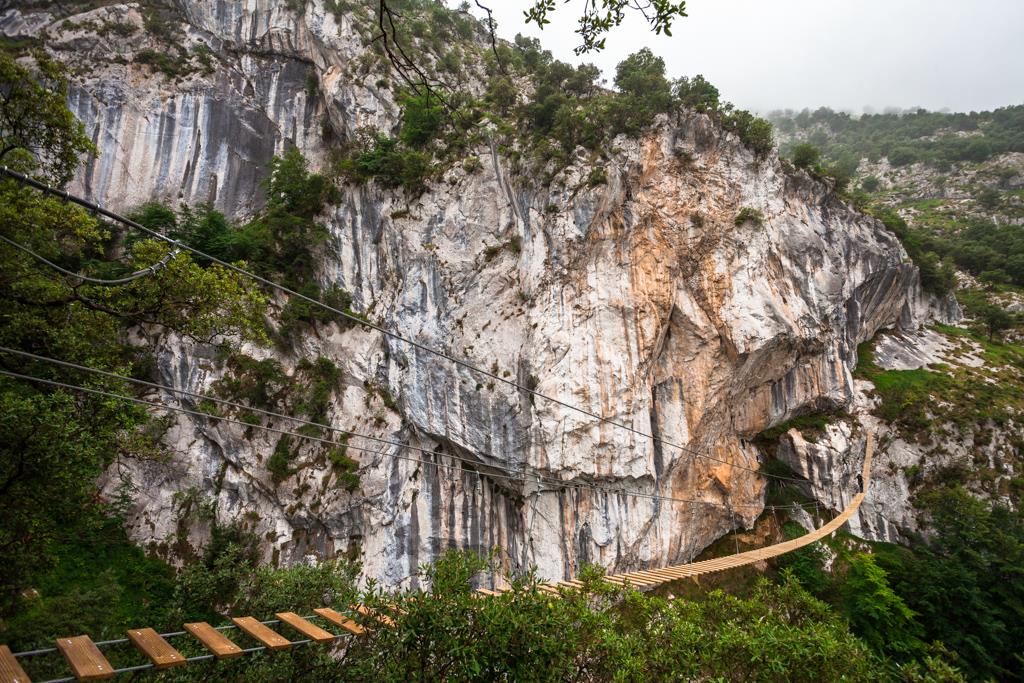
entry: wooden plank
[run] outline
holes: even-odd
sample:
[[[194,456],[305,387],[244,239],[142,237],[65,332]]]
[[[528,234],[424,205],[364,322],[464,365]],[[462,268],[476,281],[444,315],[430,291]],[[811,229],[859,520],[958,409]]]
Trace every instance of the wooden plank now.
[[[225,659],[237,657],[243,655],[243,650],[220,632],[205,622],[185,623],[183,628],[199,641],[219,659]]]
[[[174,648],[152,628],[145,628],[141,629],[129,629],[127,634],[132,643],[147,656],[157,669],[181,665],[186,663],[186,658]]]
[[[337,638],[333,634],[312,623],[292,612],[275,613],[276,618],[293,628],[304,636],[318,643],[323,643],[332,642]]]
[[[83,635],[69,638],[61,638],[56,641],[57,646],[63,655],[78,680],[97,680],[111,678],[114,674],[113,668],[95,644],[88,636]]]
[[[0,645],[0,683],[31,683],[30,679],[12,653],[8,646],[4,645]]]
[[[335,610],[328,608],[315,608],[313,612],[330,622],[356,635],[361,635],[365,633],[365,629],[356,622],[345,617]]]
[[[276,651],[289,648],[292,644],[289,640],[269,628],[253,617],[233,617],[232,622],[244,632],[272,651]]]

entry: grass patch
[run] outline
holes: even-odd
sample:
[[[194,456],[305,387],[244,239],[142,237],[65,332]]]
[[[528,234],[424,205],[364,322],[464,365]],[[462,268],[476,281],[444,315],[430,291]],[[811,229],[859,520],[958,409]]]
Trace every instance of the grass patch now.
[[[822,412],[795,417],[766,430],[755,437],[755,441],[762,442],[774,442],[791,429],[798,429],[808,441],[814,442],[816,438],[824,433],[826,427],[839,417],[838,413]]]

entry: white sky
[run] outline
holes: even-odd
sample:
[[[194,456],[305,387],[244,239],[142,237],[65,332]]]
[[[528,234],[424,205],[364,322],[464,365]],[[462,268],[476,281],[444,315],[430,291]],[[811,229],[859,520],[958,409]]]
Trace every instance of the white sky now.
[[[720,89],[723,97],[741,107],[763,112],[773,109],[827,106],[859,112],[866,106],[881,110],[888,106],[970,111],[1024,103],[1024,0],[687,0],[687,17],[674,22],[672,38],[654,35],[641,18],[626,22],[610,34],[605,51],[578,58],[571,51],[580,42],[574,31],[584,0],[559,1],[551,23],[542,31],[524,23],[523,10],[533,3],[528,0],[480,0],[493,9],[500,37],[511,40],[517,32],[536,37],[559,59],[572,63],[591,62],[601,67],[611,83],[616,63],[645,45],[665,60],[669,77],[701,73]]]

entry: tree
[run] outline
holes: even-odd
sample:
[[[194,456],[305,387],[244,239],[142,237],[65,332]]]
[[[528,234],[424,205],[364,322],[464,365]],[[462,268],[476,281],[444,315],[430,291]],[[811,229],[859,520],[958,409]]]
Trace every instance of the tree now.
[[[991,304],[985,304],[980,311],[982,321],[988,333],[989,339],[992,340],[995,336],[1012,327],[1015,321],[1012,315],[999,305]]]
[[[956,662],[972,680],[1014,680],[1020,677],[1020,644],[1024,639],[1024,585],[1019,579],[1024,569],[1024,516],[1019,511],[978,499],[959,486],[936,488],[920,496],[917,503],[926,513],[928,536],[915,543],[913,550],[879,555],[878,562],[888,573],[890,583],[911,610],[917,613],[916,619],[923,627],[925,641],[940,641],[956,655]]]
[[[889,584],[885,570],[879,567],[872,555],[859,553],[851,558],[848,573],[840,587],[842,611],[851,624],[852,630],[877,652],[905,659],[913,658],[924,650],[920,638],[923,629],[915,620],[915,614],[893,590]]]
[[[414,148],[422,148],[434,138],[440,130],[444,121],[443,110],[440,101],[428,93],[423,95],[415,95],[404,100],[403,105],[403,123],[399,137],[403,143]]]
[[[674,95],[681,106],[701,112],[716,111],[720,105],[720,94],[718,89],[701,75],[699,74],[693,78],[681,77],[674,82]]]
[[[64,66],[39,52],[35,57],[35,72],[15,61],[9,53],[0,51],[0,157],[0,162],[22,172],[36,175],[54,185],[61,185],[70,180],[83,154],[95,153],[95,148],[85,133],[83,124],[74,117],[65,104],[67,96],[67,79]]]
[[[602,50],[605,46],[607,33],[613,28],[619,26],[625,17],[627,10],[634,10],[641,14],[655,33],[671,36],[671,25],[676,18],[686,17],[685,2],[672,2],[668,0],[603,0],[599,2],[585,2],[583,14],[579,18],[577,33],[582,38],[582,44],[573,49],[578,54]],[[556,10],[556,0],[535,0],[534,4],[525,13],[527,23],[535,23],[540,29],[550,22],[549,15]]]
[[[129,340],[127,330],[134,327],[139,338],[152,340],[168,332],[209,342],[226,335],[252,341],[265,341],[262,314],[266,299],[237,275],[217,265],[205,269],[184,254],[172,255],[166,242],[138,238],[115,260],[106,256],[116,252],[110,230],[83,209],[7,180],[0,181],[0,229],[4,236],[38,255],[0,245],[0,345],[126,375],[148,366],[149,349]],[[0,384],[0,568],[0,613],[9,613],[19,605],[19,592],[57,560],[57,543],[109,508],[98,496],[94,482],[116,457],[153,458],[161,453],[159,440],[165,425],[128,401],[99,396],[71,394],[65,390],[6,378]],[[42,59],[38,78],[0,53],[0,91],[8,95],[0,104],[0,121],[4,121],[4,159],[53,182],[67,180],[78,165],[79,153],[91,151],[80,126],[64,105],[65,84],[60,66]],[[131,396],[131,386],[121,380],[84,375],[5,353],[0,360],[5,370]],[[102,279],[116,278],[161,263],[155,272],[120,285],[97,284],[59,274],[37,255],[71,271]],[[153,211],[163,221],[167,215]]]
[[[793,147],[792,155],[792,159],[795,166],[804,169],[814,169],[819,165],[821,156],[819,150],[814,146],[808,143],[800,143]]]

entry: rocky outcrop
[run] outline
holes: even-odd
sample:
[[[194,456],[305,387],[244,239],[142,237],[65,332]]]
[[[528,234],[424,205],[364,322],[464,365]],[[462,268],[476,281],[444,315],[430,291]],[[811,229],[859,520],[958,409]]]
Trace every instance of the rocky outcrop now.
[[[362,560],[366,574],[394,585],[412,580],[417,566],[449,548],[500,548],[510,570],[536,565],[544,577],[572,576],[585,561],[617,571],[688,561],[729,528],[750,525],[761,512],[766,487],[754,469],[762,455],[748,439],[801,411],[850,404],[858,393],[851,374],[858,344],[884,328],[917,325],[924,315],[917,273],[893,235],[840,201],[820,182],[784,166],[773,154],[761,160],[703,114],[685,113],[661,121],[641,139],[617,138],[608,153],[606,185],[586,182],[592,163],[582,156],[549,186],[539,186],[492,147],[474,149],[484,168],[455,166],[416,200],[371,186],[341,186],[341,199],[325,218],[334,238],[323,254],[322,284],[336,283],[352,293],[355,307],[392,331],[629,428],[612,426],[376,332],[326,325],[302,338],[297,356],[247,347],[253,357],[277,356],[291,369],[301,357],[325,356],[341,366],[343,379],[329,413],[334,425],[391,442],[352,438],[349,453],[360,462],[360,488],[352,494],[335,485],[331,469],[314,445],[300,449],[295,475],[275,484],[265,466],[277,436],[185,417],[177,418],[165,439],[173,456],[168,462],[122,463],[109,474],[111,490],[128,475],[138,494],[130,530],[135,539],[159,548],[202,544],[204,525],[190,501],[206,500],[219,520],[243,520],[265,539],[267,558],[283,562],[348,553]],[[325,117],[335,133],[393,125],[396,113],[389,93],[361,83],[350,68],[363,49],[354,28],[310,1],[300,17],[275,0],[246,3],[181,1],[187,40],[204,42],[218,56],[215,69],[173,82],[130,64],[103,64],[79,80],[71,102],[101,151],[77,181],[81,191],[120,209],[150,198],[212,203],[235,216],[250,213],[260,204],[258,183],[270,154],[294,143],[318,164],[327,154],[319,133]],[[207,348],[165,336],[158,340],[160,380],[190,391],[207,391],[222,371]],[[3,32],[30,21],[10,11],[0,21]],[[761,211],[763,221],[736,222],[745,206]],[[133,5],[99,9],[135,20]]]

